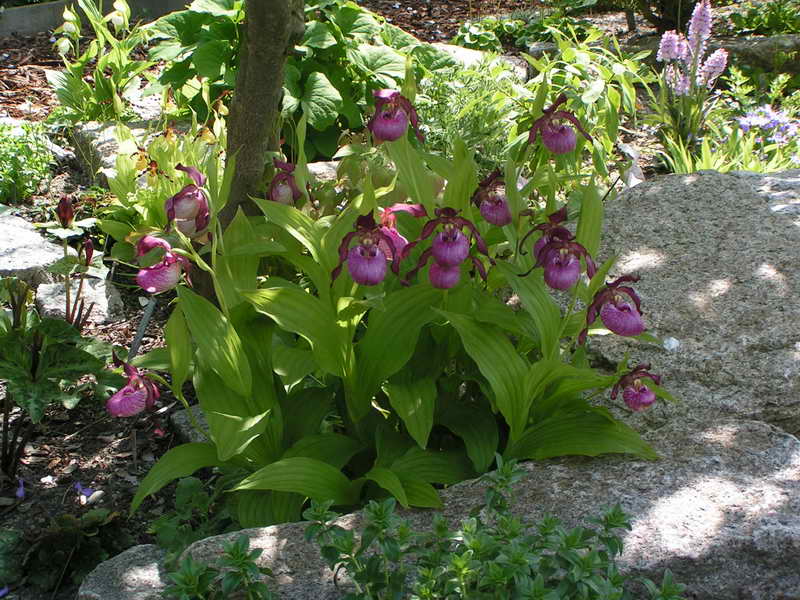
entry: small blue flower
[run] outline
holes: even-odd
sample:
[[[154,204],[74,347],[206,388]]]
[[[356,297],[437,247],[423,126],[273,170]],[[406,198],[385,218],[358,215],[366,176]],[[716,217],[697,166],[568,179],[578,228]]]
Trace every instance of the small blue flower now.
[[[25,498],[24,480],[22,478],[18,478],[18,482],[19,484],[15,494],[18,499],[21,500]]]

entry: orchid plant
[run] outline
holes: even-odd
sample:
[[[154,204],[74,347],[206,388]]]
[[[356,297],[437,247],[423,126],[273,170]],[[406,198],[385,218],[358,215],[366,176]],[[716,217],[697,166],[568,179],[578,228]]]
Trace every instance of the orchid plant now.
[[[208,236],[192,239],[175,230],[181,245],[168,245],[163,238],[139,240],[141,256],[157,252],[154,264],[168,271],[178,299],[165,329],[171,389],[178,396],[190,375],[208,426],[208,442],[183,444],[165,454],[142,482],[132,509],[171,480],[208,466],[232,473],[231,508],[243,527],[299,518],[308,498],[348,507],[389,493],[403,506],[441,507],[435,485],[451,484],[490,469],[497,451],[505,458],[542,458],[571,454],[629,453],[652,459],[656,454],[635,431],[584,397],[619,384],[632,411],[642,409],[653,396],[669,398],[656,375],[621,364],[616,374],[600,373],[587,363],[585,344],[599,328],[596,317],[612,332],[633,337],[643,335],[642,304],[628,275],[605,284],[614,260],[597,261],[604,202],[595,184],[573,185],[568,206],[554,194],[539,203],[519,175],[533,155],[537,165],[547,165],[547,153],[561,161],[577,135],[590,138],[577,111],[564,109],[561,97],[527,123],[543,138],[545,146],[522,152],[523,163],[510,158],[504,168],[480,178],[469,150],[456,140],[453,160],[427,153],[418,132],[412,86],[376,93],[376,117],[369,122],[374,146],[348,156],[354,168],[330,215],[313,196],[295,202],[293,187],[304,190],[308,172],[302,151],[291,164],[281,162],[266,197],[253,198],[265,217],[238,216],[221,232],[214,216],[224,202],[232,162],[221,177],[208,175],[208,191],[193,177],[197,190],[181,191],[166,202],[208,201]],[[201,296],[173,274],[185,268],[182,258],[210,276],[216,295],[216,304]],[[127,396],[146,406],[154,397],[138,372],[131,371]],[[373,174],[393,164],[389,181],[376,187]],[[520,310],[500,299],[504,289],[513,292]],[[301,118],[296,133],[302,141],[306,125]],[[565,294],[563,312],[556,295]]]

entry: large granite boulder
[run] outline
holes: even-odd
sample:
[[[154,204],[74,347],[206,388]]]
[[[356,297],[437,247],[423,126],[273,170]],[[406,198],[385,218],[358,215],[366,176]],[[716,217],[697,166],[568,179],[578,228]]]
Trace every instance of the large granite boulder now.
[[[635,286],[642,297],[642,308],[651,333],[668,339],[669,350],[612,336],[591,338],[591,348],[615,363],[628,351],[634,361],[652,363],[653,371],[665,375],[665,384],[681,402],[664,408],[667,420],[712,424],[721,418],[756,419],[772,423],[795,435],[800,431],[800,215],[800,169],[762,177],[744,173],[722,174],[714,172],[659,177],[629,189],[606,209],[604,248],[619,257],[613,274],[638,273],[642,280]]]
[[[99,279],[90,278],[85,281],[82,293],[82,298],[86,309],[92,306],[89,320],[95,323],[108,323],[122,317],[124,313],[124,305],[118,289],[108,281]],[[36,303],[41,315],[49,317],[60,318],[65,317],[66,296],[63,282],[56,283],[39,285],[36,292]],[[72,282],[72,300],[78,287],[78,279]]]
[[[16,277],[25,281],[34,287],[40,284],[53,281],[53,277],[46,269],[63,257],[63,249],[58,245],[48,241],[29,223],[22,218],[5,214],[0,216],[0,277]]]
[[[640,461],[614,456],[594,460],[570,458],[523,464],[527,475],[516,488],[514,512],[528,519],[537,520],[548,513],[558,516],[569,526],[576,526],[605,507],[619,503],[633,518],[633,530],[624,535],[625,549],[619,563],[626,572],[660,581],[664,568],[672,569],[678,580],[688,585],[687,597],[705,600],[800,600],[800,440],[766,423],[746,421],[716,424],[702,431],[682,432],[680,426],[666,428],[650,439],[663,457],[658,461]],[[272,587],[285,600],[333,600],[341,596],[315,545],[304,542],[305,523],[297,523],[244,530],[252,547],[264,549],[258,564],[271,568],[275,576]],[[86,578],[79,592],[79,600],[158,600],[168,583],[153,553],[140,546],[100,566]],[[476,480],[460,483],[443,492],[444,514],[454,525],[483,501],[484,483]],[[186,551],[198,560],[214,564],[220,555],[222,547],[243,532],[235,532],[198,541]],[[418,531],[430,527],[433,511],[410,511],[405,514]],[[345,527],[361,527],[360,513],[343,516],[338,523]],[[129,557],[139,557],[127,573],[122,566]]]

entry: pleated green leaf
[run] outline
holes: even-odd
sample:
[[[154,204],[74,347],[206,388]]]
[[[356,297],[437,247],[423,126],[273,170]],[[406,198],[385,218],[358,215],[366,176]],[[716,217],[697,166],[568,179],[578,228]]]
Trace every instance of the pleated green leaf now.
[[[499,438],[498,426],[494,415],[486,405],[476,403],[466,404],[456,401],[449,403],[438,418],[437,422],[443,425],[461,438],[465,445],[467,453],[475,468],[478,473],[486,472],[494,459],[495,454],[498,450]]]
[[[171,382],[174,390],[179,394],[182,385],[188,377],[192,359],[193,349],[191,338],[181,307],[177,305],[172,312],[167,322],[164,330],[167,349],[169,353]]]
[[[414,507],[439,509],[443,508],[443,504],[436,489],[429,483],[413,478],[399,477],[404,489],[409,504]]]
[[[402,478],[421,480],[430,483],[453,484],[469,478],[473,473],[468,460],[460,452],[442,452],[423,450],[415,446],[410,449],[402,456],[394,461],[390,467],[393,472]]]
[[[437,394],[436,379],[429,377],[417,377],[408,370],[403,370],[388,381],[383,386],[383,391],[388,396],[391,406],[403,421],[408,432],[421,448],[426,448],[431,428],[432,430]]]
[[[403,484],[396,474],[392,470],[382,467],[375,467],[365,474],[366,478],[376,483],[382,488],[391,493],[404,508],[409,508],[409,502]]]
[[[335,433],[324,433],[311,435],[303,437],[284,453],[283,458],[289,458],[299,456],[315,459],[329,464],[340,469],[346,465],[352,456],[363,447],[358,441],[347,436]]]

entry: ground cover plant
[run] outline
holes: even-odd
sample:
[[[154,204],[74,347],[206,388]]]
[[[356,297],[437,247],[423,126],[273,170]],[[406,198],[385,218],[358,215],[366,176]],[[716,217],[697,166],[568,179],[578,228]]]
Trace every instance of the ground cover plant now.
[[[41,128],[27,124],[20,127],[0,124],[0,202],[15,203],[26,199],[36,191],[41,183],[49,176],[52,155],[46,144],[46,139]]]

